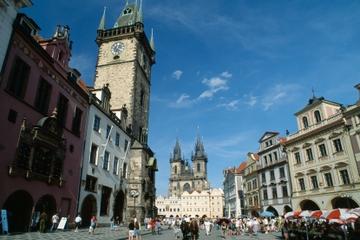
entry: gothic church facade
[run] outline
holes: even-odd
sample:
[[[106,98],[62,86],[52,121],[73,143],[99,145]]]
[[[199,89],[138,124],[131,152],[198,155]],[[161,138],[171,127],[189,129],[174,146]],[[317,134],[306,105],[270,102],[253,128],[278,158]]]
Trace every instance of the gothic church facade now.
[[[174,148],[173,153],[170,158],[170,166],[169,191],[168,190],[169,197],[180,197],[184,191],[191,193],[194,191],[200,192],[204,190],[210,189],[210,185],[207,178],[207,164],[208,160],[206,152],[205,152],[203,143],[199,137],[198,137],[195,144],[195,148],[193,153],[191,157],[192,164],[189,163],[182,154],[180,145],[179,140],[177,140]]]

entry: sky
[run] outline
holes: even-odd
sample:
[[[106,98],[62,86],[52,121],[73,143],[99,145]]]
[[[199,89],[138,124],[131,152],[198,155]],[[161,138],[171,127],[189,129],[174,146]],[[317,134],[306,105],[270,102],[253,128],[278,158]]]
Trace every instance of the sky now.
[[[197,135],[201,136],[208,156],[208,177],[212,187],[222,187],[224,169],[238,165],[245,160],[248,152],[256,152],[259,148],[258,141],[265,131],[276,131],[283,135],[287,129],[292,133],[297,131],[296,121],[294,113],[303,108],[314,94],[345,105],[354,104],[360,96],[353,86],[360,82],[360,1],[350,0],[279,0],[275,1],[261,0],[235,0],[231,1],[219,0],[143,0],[144,22],[147,35],[154,29],[156,52],[156,63],[152,69],[149,130],[149,145],[156,155],[159,170],[156,176],[157,195],[167,195],[170,166],[169,159],[178,137],[185,158],[190,160]],[[23,10],[39,24],[42,37],[51,37],[57,24],[69,25],[71,29],[71,38],[74,42],[70,66],[77,68],[88,85],[93,85],[96,58],[98,49],[95,41],[97,28],[103,11],[103,6],[107,6],[106,27],[111,28],[122,10],[126,0],[65,0],[61,1],[33,0],[34,6]]]

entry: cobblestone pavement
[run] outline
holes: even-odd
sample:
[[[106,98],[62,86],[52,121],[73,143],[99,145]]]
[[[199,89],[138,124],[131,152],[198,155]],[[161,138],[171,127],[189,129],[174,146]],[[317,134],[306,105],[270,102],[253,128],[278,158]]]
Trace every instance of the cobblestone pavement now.
[[[97,228],[94,235],[89,235],[87,229],[82,229],[76,233],[73,231],[58,231],[51,233],[43,233],[35,232],[12,235],[0,235],[0,240],[42,240],[97,240],[101,239],[108,240],[127,240],[127,230],[124,228],[120,228],[120,230],[112,231],[108,228]],[[174,232],[171,230],[164,230],[158,235],[153,235],[147,231],[142,231],[142,240],[175,240]],[[244,235],[240,236],[227,236],[225,240],[233,240],[238,239],[245,240],[250,239],[273,240],[277,240],[281,239],[279,233],[272,233],[270,234],[259,234],[255,236]],[[212,231],[211,236],[205,236],[204,232],[205,231],[201,230],[199,240],[206,240],[225,239],[221,237],[221,232],[216,230]],[[182,236],[178,239],[181,240]]]

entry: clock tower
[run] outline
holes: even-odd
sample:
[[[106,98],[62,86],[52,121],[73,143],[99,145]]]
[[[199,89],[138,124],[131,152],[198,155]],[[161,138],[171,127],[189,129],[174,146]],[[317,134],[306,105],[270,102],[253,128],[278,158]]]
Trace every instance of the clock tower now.
[[[110,103],[111,109],[120,119],[125,106],[127,111],[126,130],[132,137],[131,147],[129,151],[130,162],[125,193],[126,198],[127,220],[135,216],[141,220],[145,217],[151,217],[153,214],[153,210],[155,198],[155,171],[157,171],[156,160],[152,151],[147,144],[149,113],[149,106],[151,79],[151,68],[155,61],[155,49],[152,31],[150,41],[149,41],[145,33],[144,28],[142,10],[142,0],[131,3],[127,0],[125,5],[114,24],[110,29],[105,27],[105,9],[98,28],[96,41],[99,46],[94,85],[97,90],[107,84],[112,93]],[[138,193],[135,198],[134,192]]]

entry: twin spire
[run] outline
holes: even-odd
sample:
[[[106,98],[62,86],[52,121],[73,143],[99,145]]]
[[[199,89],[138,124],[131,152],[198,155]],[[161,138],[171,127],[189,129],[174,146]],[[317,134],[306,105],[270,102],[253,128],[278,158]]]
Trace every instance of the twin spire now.
[[[137,0],[133,3],[129,3],[129,0],[126,0],[125,6],[117,20],[114,25],[113,28],[115,28],[133,25],[136,23],[142,23],[143,25],[143,1],[141,0]],[[106,22],[105,24],[106,16],[106,7],[104,7],[103,14],[100,21],[98,28],[98,30],[105,30],[106,28]],[[150,43],[150,47],[151,47],[153,51],[155,51],[154,34],[152,28],[151,32]]]
[[[195,145],[195,152],[193,152],[192,156],[192,160],[196,159],[194,158],[207,159],[206,153],[205,152],[203,143],[199,135],[198,134],[197,139]],[[170,157],[170,161],[181,161],[185,159],[183,157],[182,159],[181,149],[178,137],[176,140],[176,143],[174,147],[172,156]]]

